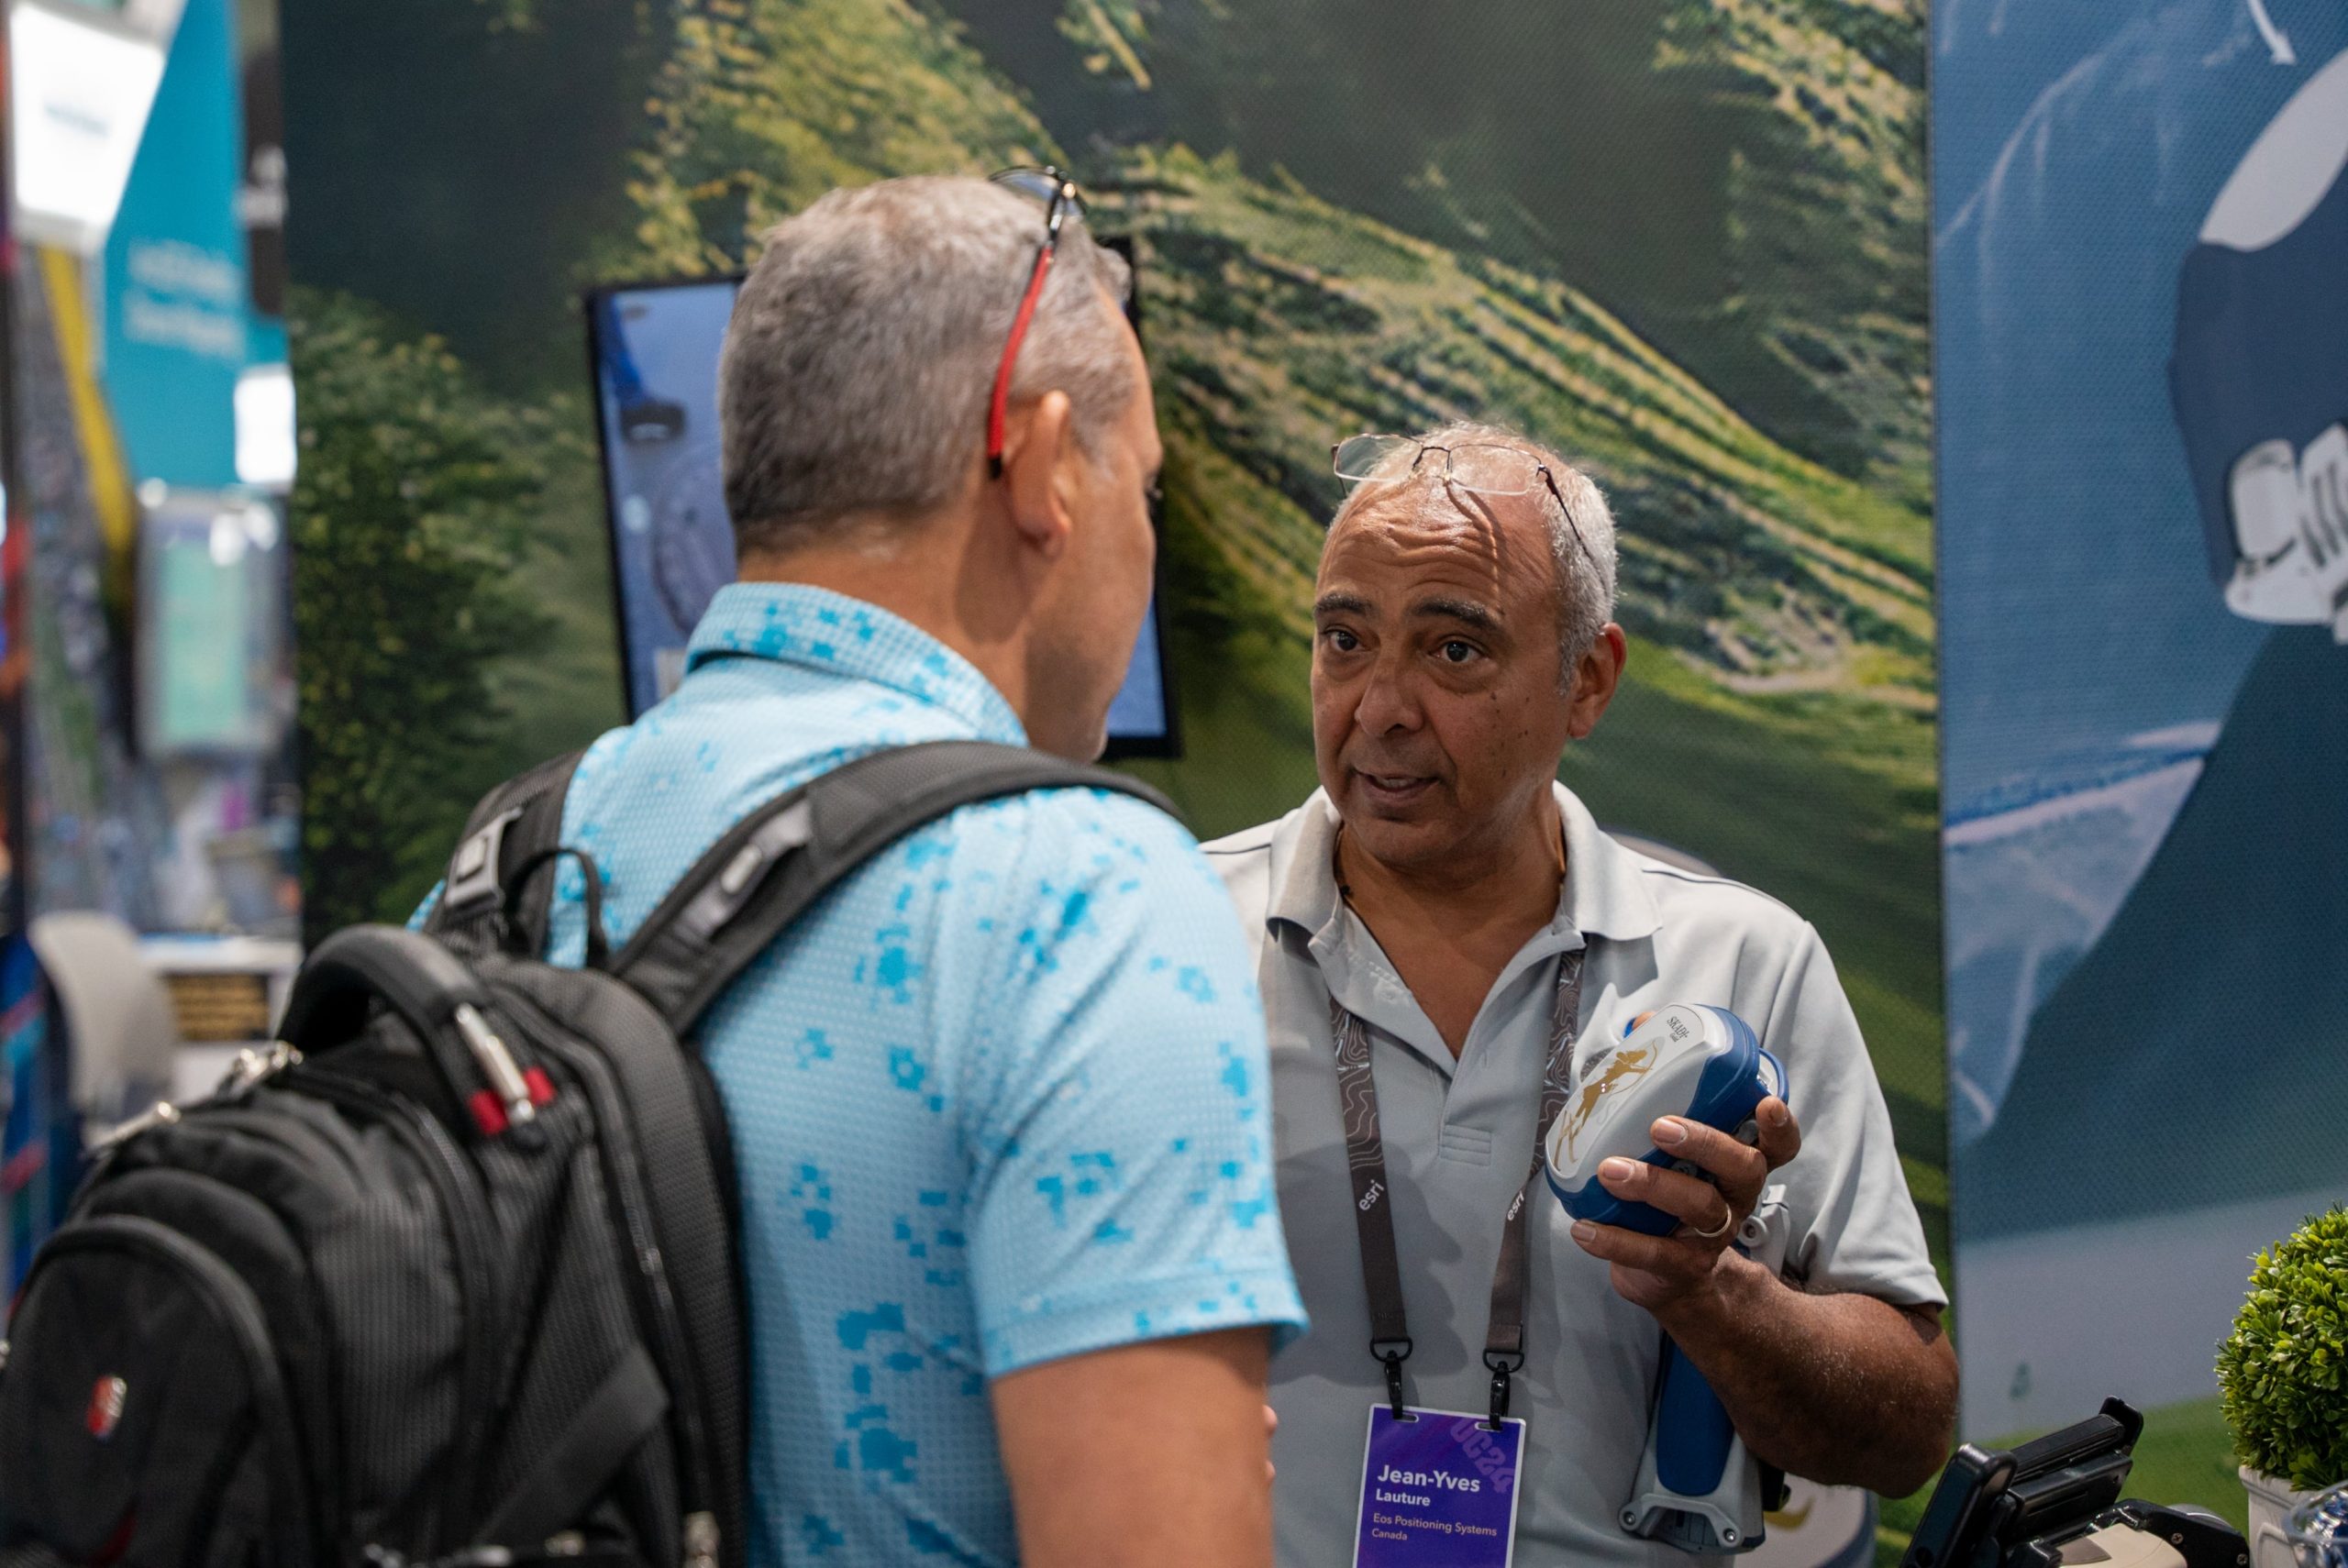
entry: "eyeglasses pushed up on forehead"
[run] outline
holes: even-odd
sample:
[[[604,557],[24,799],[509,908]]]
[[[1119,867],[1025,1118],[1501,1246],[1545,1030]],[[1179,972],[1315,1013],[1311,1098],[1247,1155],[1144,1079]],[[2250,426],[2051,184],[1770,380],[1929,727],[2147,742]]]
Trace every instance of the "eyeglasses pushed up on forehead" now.
[[[1333,469],[1348,490],[1367,481],[1398,481],[1415,477],[1433,477],[1473,493],[1492,496],[1523,495],[1545,487],[1558,505],[1581,552],[1602,581],[1604,576],[1548,466],[1522,447],[1489,442],[1466,442],[1437,446],[1399,435],[1371,433],[1354,436],[1333,446]]]
[[[991,176],[991,182],[1042,203],[1045,210],[1045,236],[1038,249],[993,381],[988,416],[986,453],[990,478],[1002,475],[1009,392],[1016,360],[1054,260],[1063,222],[1071,211],[1082,219],[1085,206],[1074,182],[1052,166],[1012,168]]]

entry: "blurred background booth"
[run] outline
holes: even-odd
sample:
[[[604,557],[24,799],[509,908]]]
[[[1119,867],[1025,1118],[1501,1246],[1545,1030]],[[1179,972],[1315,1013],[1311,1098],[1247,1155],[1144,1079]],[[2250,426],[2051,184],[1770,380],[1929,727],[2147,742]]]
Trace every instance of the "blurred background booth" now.
[[[8,1054],[6,1252],[12,1275],[71,1183],[69,1127],[105,1127],[205,1071],[219,1051],[270,1033],[268,1006],[299,957],[298,811],[286,494],[294,476],[294,421],[282,319],[284,282],[273,7],[223,0],[10,0],[7,12],[5,416],[6,544],[0,560],[6,645],[0,695],[6,756],[6,955],[0,963],[0,1032]],[[180,1061],[182,1041],[210,1048]]]

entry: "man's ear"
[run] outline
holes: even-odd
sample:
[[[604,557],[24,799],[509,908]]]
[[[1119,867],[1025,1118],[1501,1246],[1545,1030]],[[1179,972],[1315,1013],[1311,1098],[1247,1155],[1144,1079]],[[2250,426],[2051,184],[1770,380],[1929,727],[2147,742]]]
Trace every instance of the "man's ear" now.
[[[1592,732],[1615,694],[1627,660],[1627,640],[1620,625],[1609,622],[1584,653],[1575,673],[1568,722],[1568,734],[1575,740],[1585,739]]]
[[[1006,502],[1013,523],[1024,539],[1047,560],[1056,559],[1066,546],[1074,523],[1059,481],[1064,462],[1075,453],[1070,401],[1065,392],[1054,390],[1036,402],[1008,434],[1003,462]]]

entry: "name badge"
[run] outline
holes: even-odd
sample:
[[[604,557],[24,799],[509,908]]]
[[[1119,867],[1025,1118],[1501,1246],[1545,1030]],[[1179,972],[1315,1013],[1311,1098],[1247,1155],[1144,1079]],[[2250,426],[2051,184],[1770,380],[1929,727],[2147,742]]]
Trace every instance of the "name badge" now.
[[[1415,1408],[1399,1421],[1389,1405],[1379,1404],[1369,1413],[1354,1568],[1506,1568],[1512,1562],[1524,1421],[1509,1418],[1496,1431],[1479,1416]]]

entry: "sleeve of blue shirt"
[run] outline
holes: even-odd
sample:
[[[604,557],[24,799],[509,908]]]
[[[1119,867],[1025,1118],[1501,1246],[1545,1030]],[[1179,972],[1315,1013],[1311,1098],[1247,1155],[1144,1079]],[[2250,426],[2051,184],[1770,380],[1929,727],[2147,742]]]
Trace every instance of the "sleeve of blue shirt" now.
[[[1163,814],[1128,799],[1089,791],[1053,791],[995,808],[990,824],[1022,839],[1019,873],[1006,878],[983,962],[993,970],[975,1018],[961,1099],[971,1162],[972,1274],[988,1375],[1130,1342],[1247,1325],[1270,1325],[1282,1343],[1305,1326],[1277,1209],[1265,1030],[1252,966],[1222,886],[1190,835]]]

